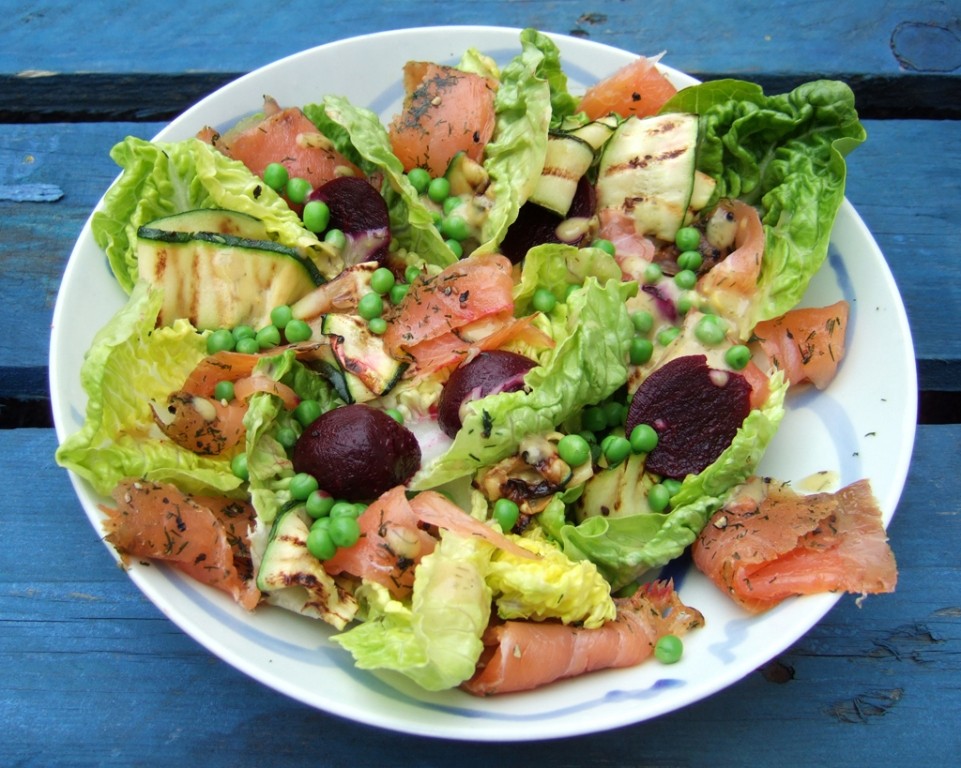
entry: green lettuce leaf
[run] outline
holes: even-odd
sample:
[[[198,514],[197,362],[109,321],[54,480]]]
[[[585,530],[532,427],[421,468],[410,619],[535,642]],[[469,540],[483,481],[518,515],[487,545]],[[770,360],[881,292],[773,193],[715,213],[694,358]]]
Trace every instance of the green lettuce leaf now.
[[[382,171],[385,178],[384,196],[388,204],[392,237],[403,247],[414,252],[428,263],[444,267],[456,261],[457,257],[446,243],[435,225],[431,211],[421,201],[417,192],[408,180],[401,162],[393,153],[388,133],[377,115],[370,110],[353,105],[345,97],[327,96],[321,105],[311,105],[304,108],[305,115],[326,132],[332,124],[343,130],[339,135],[349,140],[349,144],[338,143],[338,148],[359,156],[365,169]]]
[[[185,321],[179,320],[169,327],[154,328],[162,300],[161,292],[141,282],[136,284],[127,302],[96,336],[81,368],[81,383],[88,397],[84,426],[61,444],[56,453],[58,463],[88,481],[97,492],[104,495],[110,494],[120,480],[129,477],[141,477],[152,481],[173,483],[186,492],[227,494],[237,489],[241,481],[231,472],[229,458],[202,457],[178,446],[163,436],[153,419],[151,402],[166,403],[169,393],[180,389],[189,373],[206,354],[206,338]]]
[[[524,260],[521,277],[514,290],[515,313],[519,316],[530,313],[532,297],[538,288],[546,288],[555,294],[562,301],[571,286],[580,286],[589,277],[594,277],[601,283],[622,278],[622,273],[613,256],[598,248],[583,248],[562,244],[543,244],[530,249]]]
[[[779,373],[772,384],[768,399],[763,408],[752,410],[730,445],[714,463],[695,476],[688,476],[671,501],[671,510],[665,513],[645,512],[617,517],[593,516],[576,525],[567,522],[564,502],[556,498],[537,519],[548,534],[559,543],[566,554],[573,559],[586,558],[593,562],[615,590],[630,583],[650,569],[662,566],[679,556],[694,541],[712,513],[724,503],[727,494],[755,471],[783,416],[787,385]]]
[[[432,691],[454,688],[472,676],[483,647],[481,637],[489,622],[492,594],[484,579],[493,550],[493,546],[481,539],[444,534],[436,549],[421,561],[416,570],[412,599],[409,605],[391,598],[387,590],[377,584],[365,583],[358,590],[357,596],[366,602],[366,621],[346,631],[330,638],[351,653],[358,668],[391,670],[401,673],[425,689]]]
[[[757,322],[779,316],[799,302],[812,278],[826,258],[832,227],[843,200],[846,175],[845,156],[867,138],[857,114],[851,89],[841,81],[822,80],[806,83],[785,94],[766,96],[758,85],[735,80],[720,80],[680,90],[664,107],[663,112],[690,112],[700,115],[697,168],[718,180],[715,197],[736,197],[759,208],[765,231],[765,249],[756,297],[743,326],[752,328]]]
[[[552,95],[551,79],[556,77],[553,64],[556,47],[549,38],[533,30],[524,30],[521,34],[522,52],[502,68],[500,82],[495,99],[495,131],[485,150],[484,166],[491,180],[490,195],[494,201],[482,228],[481,243],[475,253],[494,252],[516,217],[521,206],[529,197],[540,175],[546,157],[548,132],[551,122]]]
[[[189,139],[175,143],[151,142],[128,136],[111,150],[111,156],[124,171],[107,192],[102,208],[94,213],[91,224],[93,238],[105,252],[114,275],[125,291],[129,293],[138,279],[136,248],[138,228],[157,218],[197,208],[221,208],[248,214],[261,220],[271,238],[310,257],[326,277],[333,277],[342,270],[342,265],[336,252],[303,227],[299,217],[278,194],[268,187],[242,163],[229,158],[199,139]]]
[[[532,434],[545,434],[587,404],[602,401],[627,380],[627,353],[633,330],[624,302],[624,291],[635,285],[612,280],[602,285],[594,278],[588,278],[582,289],[574,292],[567,302],[566,328],[555,331],[555,352],[546,363],[529,371],[524,381],[530,390],[501,393],[476,400],[467,405],[463,424],[447,451],[424,467],[411,481],[411,488],[417,490],[434,487],[469,474],[515,453],[523,437]]]

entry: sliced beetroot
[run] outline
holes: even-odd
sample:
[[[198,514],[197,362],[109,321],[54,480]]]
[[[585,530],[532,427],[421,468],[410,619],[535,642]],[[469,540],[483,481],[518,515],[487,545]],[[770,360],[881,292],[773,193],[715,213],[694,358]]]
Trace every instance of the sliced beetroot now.
[[[444,433],[453,438],[461,426],[460,409],[465,402],[483,397],[493,393],[515,391],[523,388],[523,376],[537,364],[523,355],[501,350],[480,352],[473,360],[455,369],[444,386],[438,404],[438,424]]]
[[[558,228],[566,218],[534,203],[526,203],[520,208],[517,218],[510,226],[500,246],[501,251],[511,262],[516,264],[523,260],[530,248],[540,244],[566,242],[572,245],[581,246],[588,235],[576,233],[571,239],[562,240],[558,232]],[[580,180],[568,214],[567,219],[586,218],[593,216],[595,208],[595,196],[593,187],[585,177]]]
[[[709,368],[705,355],[691,355],[674,359],[652,373],[635,392],[628,413],[625,429],[628,436],[638,424],[649,424],[658,433],[658,444],[646,458],[646,469],[664,477],[680,479],[689,474],[697,474],[714,462],[731,443],[737,431],[750,411],[751,384],[739,373]]]
[[[406,483],[420,467],[421,451],[416,438],[411,431],[382,411],[362,404],[351,404],[330,410],[308,425],[295,444],[292,457],[295,472],[305,472],[315,477],[321,488],[337,498],[351,501],[370,500],[398,485]]]
[[[350,265],[366,261],[384,262],[387,256],[390,239],[390,225],[388,208],[385,200],[367,180],[353,176],[344,176],[333,179],[312,192],[309,199],[324,201],[330,210],[329,229],[340,229],[348,239],[344,256],[345,262]]]
[[[673,323],[677,320],[677,310],[675,302],[662,290],[654,285],[645,285],[641,289],[654,299],[655,305],[664,318]]]

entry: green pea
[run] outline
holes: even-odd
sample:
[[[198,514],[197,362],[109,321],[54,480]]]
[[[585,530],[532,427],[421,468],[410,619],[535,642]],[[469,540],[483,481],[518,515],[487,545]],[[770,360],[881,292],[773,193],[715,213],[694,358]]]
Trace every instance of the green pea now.
[[[725,352],[725,361],[733,370],[742,370],[747,366],[751,359],[752,355],[750,349],[744,345],[734,345]]]
[[[261,348],[255,335],[254,337],[241,338],[236,342],[235,351],[244,354],[255,354],[259,353]]]
[[[433,202],[442,203],[450,194],[450,183],[446,178],[441,177],[430,180],[427,190],[427,195]]]
[[[550,313],[556,307],[557,301],[556,297],[549,289],[541,287],[536,289],[531,300],[534,309],[545,314]]]
[[[619,435],[610,435],[602,444],[604,454],[610,464],[615,465],[625,460],[631,454],[631,445],[628,439]]]
[[[293,448],[297,441],[299,436],[297,431],[293,427],[288,426],[284,427],[280,427],[277,431],[276,436],[277,441],[286,449],[288,450]]]
[[[454,215],[449,215],[442,220],[440,229],[445,238],[451,239],[460,242],[465,240],[469,237],[470,231],[468,223],[464,218]]]
[[[661,662],[665,664],[673,664],[678,662],[681,658],[683,654],[683,643],[681,639],[675,635],[670,634],[663,636],[656,641],[654,652],[655,657]]]
[[[578,434],[569,434],[560,439],[557,446],[558,454],[563,461],[572,467],[577,467],[582,465],[588,461],[591,457],[591,449],[588,441]]]
[[[649,284],[656,283],[662,278],[663,274],[661,267],[655,263],[651,263],[645,266],[643,275],[644,281]]]
[[[329,511],[329,516],[332,518],[347,516],[356,518],[358,514],[356,505],[348,501],[341,500],[333,503]]]
[[[219,381],[214,388],[213,395],[216,400],[229,402],[233,400],[235,395],[234,388],[234,383],[231,381]]]
[[[653,352],[653,343],[648,339],[637,337],[631,338],[629,349],[629,358],[632,365],[642,365],[651,359]]]
[[[388,325],[387,321],[382,317],[373,317],[368,322],[368,327],[373,334],[379,336],[383,335],[387,331]]]
[[[675,244],[680,251],[690,251],[698,248],[701,238],[700,233],[695,227],[680,227],[675,234]]]
[[[357,543],[360,537],[360,528],[356,518],[352,516],[342,516],[340,517],[332,517],[328,531],[331,539],[337,547],[350,547]]]
[[[312,492],[307,498],[305,503],[306,511],[312,518],[317,519],[329,516],[334,505],[335,500],[328,492],[318,489]]]
[[[597,238],[591,244],[591,246],[602,250],[612,256],[615,255],[615,246],[609,239]]]
[[[272,324],[279,329],[284,329],[293,317],[291,308],[287,305],[281,305],[271,310],[270,317]]]
[[[263,178],[265,183],[274,190],[278,192],[284,189],[289,179],[289,174],[287,168],[279,162],[272,162],[267,165],[263,172]]]
[[[643,334],[649,333],[652,329],[654,320],[653,315],[650,311],[644,310],[639,310],[631,313],[631,321],[636,332]]]
[[[280,344],[281,338],[279,329],[272,324],[258,330],[255,337],[260,349],[266,349],[274,347]]]
[[[697,294],[693,291],[686,291],[676,300],[676,308],[679,314],[686,315],[693,307],[696,301]]]
[[[206,344],[207,354],[214,354],[221,351],[230,351],[235,349],[235,340],[231,331],[227,329],[219,329],[214,331],[207,337]]]
[[[319,417],[324,412],[321,405],[316,399],[304,399],[293,409],[293,417],[304,427],[306,427]]]
[[[324,242],[341,251],[346,245],[346,236],[343,231],[337,228],[327,230],[324,236]]]
[[[662,484],[655,484],[649,489],[647,498],[649,507],[655,512],[662,512],[668,507],[670,500],[670,491]]]
[[[405,268],[405,279],[408,283],[412,284],[421,276],[422,272],[418,267],[412,265]]]
[[[662,346],[666,346],[676,339],[680,333],[680,328],[672,326],[659,331],[656,337],[658,343]]]
[[[694,331],[696,338],[706,345],[713,346],[722,343],[726,336],[726,330],[723,320],[713,315],[706,315],[699,319],[695,326]]]
[[[399,424],[404,425],[404,416],[402,412],[398,409],[394,408],[388,408],[384,410],[386,414]]]
[[[233,327],[231,332],[236,342],[238,342],[244,339],[254,338],[256,332],[250,325],[244,324]]]
[[[675,285],[683,289],[693,289],[697,282],[697,275],[693,270],[687,269],[683,269],[674,276]]]
[[[563,300],[565,303],[569,302],[571,296],[584,286],[577,284],[569,284],[565,290]]]
[[[631,432],[629,439],[632,450],[636,453],[650,453],[657,446],[658,440],[658,434],[654,428],[647,424],[638,424]]]
[[[445,243],[455,256],[458,259],[462,258],[463,254],[463,247],[461,243],[454,239],[446,239]]]
[[[318,481],[310,474],[301,472],[294,475],[290,480],[289,489],[292,498],[299,501],[305,501],[314,491],[318,490]]]
[[[288,180],[286,186],[286,195],[291,202],[297,204],[301,204],[305,202],[309,196],[312,190],[310,183],[306,179],[299,177],[293,177]]]
[[[313,333],[310,325],[304,320],[297,318],[292,318],[286,325],[284,329],[284,334],[288,343],[296,343],[306,341],[310,339]]]
[[[363,296],[358,303],[358,314],[365,319],[368,320],[382,315],[384,308],[383,300],[379,294],[371,292]]]
[[[665,478],[660,484],[667,489],[670,496],[671,497],[675,496],[682,486],[682,482],[673,478]]]
[[[306,203],[303,210],[302,218],[305,228],[312,232],[317,233],[325,231],[329,225],[330,221],[330,210],[327,204],[321,200],[311,200]]]
[[[691,250],[681,252],[677,259],[678,266],[682,268],[680,269],[695,271],[702,265],[703,260],[701,254],[697,251]]]
[[[306,542],[308,551],[317,559],[323,561],[328,560],[336,554],[337,546],[334,541],[329,525],[311,527]]]
[[[623,424],[626,417],[626,409],[624,405],[615,401],[609,401],[603,405],[603,409],[606,419],[607,427],[615,427]]]
[[[394,286],[396,282],[395,276],[391,270],[385,267],[380,267],[373,272],[370,279],[370,287],[377,293],[381,295],[387,294]]]
[[[423,193],[427,190],[431,180],[429,173],[426,169],[420,168],[412,168],[407,174],[408,180],[418,193]]]
[[[329,516],[324,516],[314,519],[311,524],[310,530],[318,529],[329,530],[330,518]]]
[[[410,286],[407,284],[400,283],[394,285],[389,292],[389,297],[392,304],[396,305],[402,302],[408,293]]]
[[[582,417],[582,424],[584,428],[595,433],[607,429],[607,415],[602,407],[598,406],[591,406],[584,410]]]
[[[230,464],[231,472],[237,477],[244,481],[249,480],[248,459],[247,454],[242,452],[233,457]]]
[[[449,216],[453,210],[463,204],[463,199],[457,196],[450,196],[443,201],[442,208],[444,216]]]
[[[503,532],[507,532],[511,531],[518,521],[520,512],[518,505],[513,501],[507,498],[499,498],[495,503],[493,509],[493,518],[500,526]]]

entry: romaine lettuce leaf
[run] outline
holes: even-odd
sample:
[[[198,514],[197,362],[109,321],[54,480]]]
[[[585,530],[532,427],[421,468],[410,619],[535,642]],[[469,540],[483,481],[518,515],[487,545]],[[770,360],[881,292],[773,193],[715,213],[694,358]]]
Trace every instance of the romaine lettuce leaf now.
[[[663,112],[688,112],[700,114],[697,168],[718,180],[714,198],[735,197],[758,207],[765,230],[765,250],[758,287],[745,327],[780,315],[796,305],[827,255],[831,231],[844,195],[846,172],[845,156],[867,138],[864,128],[859,121],[851,89],[842,81],[822,80],[806,83],[785,94],[768,96],[755,84],[734,80],[719,80],[680,90],[664,107]]]
[[[138,278],[136,248],[138,228],[157,218],[197,208],[222,208],[248,214],[262,220],[271,238],[310,257],[326,277],[333,277],[342,270],[342,265],[336,252],[303,227],[299,217],[278,194],[266,185],[242,163],[229,158],[199,139],[189,139],[179,142],[149,142],[133,137],[128,137],[111,149],[111,156],[124,170],[107,192],[102,208],[93,214],[91,226],[94,239],[105,252],[115,277],[126,292],[130,292]]]
[[[502,68],[500,82],[495,99],[496,122],[493,136],[485,150],[484,166],[492,180],[489,193],[493,202],[481,231],[481,242],[475,253],[494,252],[515,219],[522,204],[528,199],[539,177],[545,161],[552,103],[551,78],[556,78],[552,63],[556,47],[549,38],[533,30],[524,30],[521,34],[522,52]]]
[[[525,257],[520,280],[514,288],[515,313],[519,316],[529,313],[533,296],[538,288],[546,288],[554,293],[562,301],[571,285],[579,286],[589,277],[594,277],[601,283],[622,278],[622,272],[613,256],[598,248],[581,248],[564,244],[543,244],[530,249]]]
[[[714,463],[695,476],[688,476],[671,501],[671,511],[664,513],[646,512],[620,517],[591,516],[576,526],[566,521],[564,502],[557,498],[538,517],[539,523],[571,559],[586,558],[593,562],[615,590],[630,583],[649,569],[661,566],[681,555],[695,539],[712,513],[722,505],[729,491],[754,472],[783,417],[786,383],[778,373],[771,385],[769,397],[763,408],[753,410],[745,420],[731,444]]]
[[[611,279],[602,286],[595,278],[588,278],[582,289],[574,292],[567,302],[566,328],[555,330],[556,347],[548,362],[529,371],[524,381],[530,390],[501,393],[476,400],[466,406],[463,424],[449,449],[417,473],[409,485],[416,490],[430,488],[464,476],[515,453],[523,437],[532,434],[546,434],[585,405],[603,400],[627,380],[627,353],[633,330],[625,305],[624,291],[637,286]]]
[[[322,104],[305,106],[304,112],[322,131],[330,131],[330,125],[339,126],[342,131],[338,149],[357,155],[363,160],[362,167],[369,171],[376,169],[383,172],[386,183],[383,193],[387,201],[390,217],[391,235],[404,247],[414,252],[428,263],[443,267],[456,261],[457,257],[446,243],[435,226],[432,214],[421,201],[417,192],[408,180],[401,162],[393,153],[388,133],[375,112],[352,104],[343,96],[326,96]],[[350,139],[346,146],[342,139]]]
[[[366,621],[331,638],[353,655],[357,667],[363,669],[389,669],[403,674],[425,689],[433,691],[453,688],[472,676],[483,647],[481,637],[489,622],[492,593],[484,579],[494,547],[482,539],[445,533],[434,551],[423,559],[417,567],[412,598],[409,605],[396,600],[380,585],[366,582],[358,589],[357,595],[366,604]]]
[[[499,617],[503,619],[529,619],[533,620],[558,619],[565,623],[580,623],[589,628],[597,627],[616,617],[616,608],[611,596],[611,588],[593,563],[586,559],[572,560],[541,534],[535,533],[519,539],[520,545],[540,555],[538,559],[525,559],[499,549],[491,560],[487,581],[494,593]]]
[[[178,446],[165,437],[154,423],[150,402],[166,403],[168,394],[181,388],[189,373],[206,353],[205,337],[185,321],[179,320],[169,327],[154,328],[162,300],[162,293],[139,281],[126,303],[95,337],[81,368],[81,383],[88,397],[84,426],[64,441],[55,453],[58,463],[88,481],[98,493],[108,495],[122,478],[139,477],[152,481],[173,483],[186,492],[228,493],[238,488],[240,481],[231,471],[229,459],[200,456]]]

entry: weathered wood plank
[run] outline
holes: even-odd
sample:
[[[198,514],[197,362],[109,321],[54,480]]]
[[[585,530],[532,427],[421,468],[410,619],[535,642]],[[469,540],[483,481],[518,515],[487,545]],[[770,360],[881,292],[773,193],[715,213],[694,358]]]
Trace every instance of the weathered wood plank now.
[[[387,4],[367,0],[271,12],[252,0],[205,6],[201,13],[185,12],[179,3],[128,4],[120,0],[41,7],[25,0],[7,2],[0,32],[5,42],[0,54],[0,73],[124,73],[245,72],[286,55],[344,37],[415,26],[488,24],[539,29],[583,37],[650,55],[666,49],[672,65],[693,73],[727,72],[784,74],[822,72],[828,68],[853,74],[898,75],[904,73],[959,74],[961,47],[956,10],[950,3],[930,3],[922,11],[913,0],[811,0],[803,4],[787,0],[748,0],[733,7],[722,3],[692,5],[674,0],[653,3],[631,0],[592,6],[576,0],[525,3],[495,0],[481,4],[450,3],[443,0],[396,0]]]
[[[43,397],[46,392],[46,364],[49,323],[64,265],[89,212],[118,171],[108,154],[111,146],[129,133],[150,137],[161,124],[110,123],[25,126],[0,126],[0,191],[7,190],[6,200],[0,194],[0,326],[11,330],[0,338],[0,397]],[[961,148],[958,121],[866,121],[869,139],[850,156],[847,194],[877,239],[899,283],[915,335],[922,390],[961,390],[961,338],[955,324],[961,313],[961,261],[944,257],[955,249],[956,212],[961,208]],[[25,195],[42,192],[52,199],[40,201],[10,199],[18,191]]]
[[[897,593],[868,599],[861,608],[848,596],[792,648],[730,688],[702,702],[649,723],[609,733],[545,743],[504,745],[444,742],[383,732],[316,712],[263,687],[211,656],[163,617],[116,568],[75,501],[66,474],[51,463],[55,440],[51,430],[0,431],[0,474],[20,477],[29,466],[31,481],[10,486],[2,520],[4,545],[0,550],[0,714],[5,727],[0,744],[0,765],[167,765],[204,756],[206,766],[261,764],[355,766],[459,764],[463,766],[545,764],[564,766],[699,765],[737,754],[737,764],[872,765],[909,750],[913,759],[937,765],[951,764],[961,748],[958,729],[932,727],[931,717],[957,711],[961,703],[961,591],[955,543],[961,539],[961,426],[921,427],[907,487],[890,532],[901,573]]]

